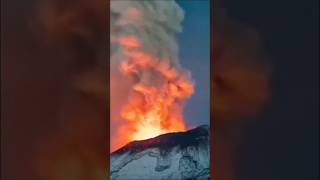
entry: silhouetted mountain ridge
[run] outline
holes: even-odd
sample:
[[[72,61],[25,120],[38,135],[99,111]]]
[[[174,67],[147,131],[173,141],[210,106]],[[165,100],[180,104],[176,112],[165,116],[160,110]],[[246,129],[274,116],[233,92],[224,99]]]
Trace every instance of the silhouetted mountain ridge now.
[[[208,125],[203,125],[185,132],[176,132],[164,134],[149,139],[137,141],[133,141],[129,143],[123,147],[113,152],[114,155],[123,153],[129,150],[133,153],[139,152],[144,150],[148,148],[152,148],[157,147],[165,149],[166,148],[171,148],[177,145],[179,145],[183,147],[185,146],[196,145],[199,143],[203,143],[203,141],[208,141],[210,130]]]
[[[198,180],[209,179],[210,175],[210,131],[209,126],[203,125],[196,128],[183,132],[178,132],[163,134],[156,137],[144,140],[131,142],[111,154],[111,180],[144,180],[151,179],[158,180],[193,179]]]

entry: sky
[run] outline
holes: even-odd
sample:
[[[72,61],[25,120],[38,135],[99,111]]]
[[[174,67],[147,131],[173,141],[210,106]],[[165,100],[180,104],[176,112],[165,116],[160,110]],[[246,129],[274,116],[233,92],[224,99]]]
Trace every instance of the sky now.
[[[178,4],[185,10],[185,18],[183,22],[183,32],[178,35],[178,42],[180,50],[180,62],[183,67],[191,71],[193,79],[195,82],[195,93],[191,99],[187,101],[185,109],[185,117],[188,127],[190,128],[204,124],[210,124],[210,0],[194,1],[177,0]]]

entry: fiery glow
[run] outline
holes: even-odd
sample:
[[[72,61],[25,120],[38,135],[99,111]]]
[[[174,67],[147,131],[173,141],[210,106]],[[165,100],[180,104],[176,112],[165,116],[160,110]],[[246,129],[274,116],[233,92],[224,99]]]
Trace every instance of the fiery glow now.
[[[124,105],[121,112],[121,117],[126,121],[119,132],[121,134],[120,138],[116,139],[116,145],[113,150],[118,148],[133,140],[141,140],[155,137],[161,134],[171,132],[183,131],[186,129],[182,113],[182,105],[180,101],[190,97],[194,91],[194,84],[187,78],[185,74],[170,66],[167,61],[158,59],[143,51],[142,41],[132,36],[122,37],[117,41],[122,48],[127,58],[120,63],[120,70],[125,76],[138,77],[143,73],[150,73],[150,77],[155,78],[154,81],[160,81],[153,84],[144,83],[143,80],[137,81],[132,87],[132,93],[129,98],[127,104]]]
[[[123,104],[119,113],[120,117],[112,117],[112,123],[116,125],[115,134],[112,139],[111,152],[134,140],[141,140],[151,138],[165,133],[182,131],[187,130],[183,116],[183,101],[191,97],[194,92],[194,86],[189,73],[181,68],[177,60],[177,50],[174,32],[178,30],[182,15],[178,13],[179,9],[174,9],[176,17],[169,18],[175,18],[175,22],[163,19],[152,18],[145,14],[152,12],[148,9],[144,9],[140,6],[124,8],[123,4],[118,4],[114,3],[114,11],[122,15],[114,16],[113,26],[112,41],[114,48],[112,60],[118,62],[117,66],[121,75],[122,76],[133,81],[128,87],[129,92],[127,101]],[[174,8],[174,5],[167,6],[164,2],[163,7],[170,8]],[[116,100],[117,97],[111,97]],[[165,22],[170,24],[163,24]],[[121,84],[122,82],[115,82]]]

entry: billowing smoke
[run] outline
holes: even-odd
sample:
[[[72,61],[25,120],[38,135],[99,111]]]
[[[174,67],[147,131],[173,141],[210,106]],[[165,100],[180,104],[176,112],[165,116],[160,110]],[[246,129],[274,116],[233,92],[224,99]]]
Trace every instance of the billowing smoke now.
[[[183,117],[183,102],[193,94],[194,90],[194,85],[189,72],[183,69],[179,63],[178,56],[178,46],[176,40],[176,34],[182,31],[181,23],[185,14],[176,2],[172,1],[111,1],[110,23],[111,33],[110,35],[111,43],[111,149],[114,150],[133,140],[138,140],[150,138],[167,132],[182,131],[186,129]]]

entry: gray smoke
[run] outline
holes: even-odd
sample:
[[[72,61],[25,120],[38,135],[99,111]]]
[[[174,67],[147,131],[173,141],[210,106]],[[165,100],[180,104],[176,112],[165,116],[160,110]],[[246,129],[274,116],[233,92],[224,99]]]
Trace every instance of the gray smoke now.
[[[122,106],[127,103],[133,98],[137,98],[137,94],[145,101],[145,97],[141,96],[147,96],[138,90],[137,86],[144,88],[157,89],[157,97],[151,98],[147,103],[153,104],[149,101],[156,101],[160,98],[172,97],[173,106],[180,106],[183,101],[191,96],[194,91],[190,73],[182,68],[179,63],[178,52],[178,48],[176,36],[182,29],[181,24],[184,17],[184,12],[178,4],[174,0],[164,1],[122,1],[113,0],[110,5],[110,29],[111,51],[111,127],[111,141],[116,135],[116,131],[125,123],[118,120],[122,119],[119,116]],[[179,109],[179,113],[175,112],[171,113],[180,117],[183,111]],[[125,65],[130,70],[123,74],[123,65]],[[176,91],[175,96],[170,95],[172,89]],[[168,111],[177,111],[177,107],[176,110],[171,109]]]
[[[184,12],[175,1],[111,1],[110,14],[111,23],[110,24],[111,32],[110,36],[111,40],[111,60],[120,60],[123,56],[122,51],[115,41],[121,36],[125,36],[134,35],[143,42],[144,51],[152,54],[160,59],[167,59],[172,65],[177,66],[178,64],[178,49],[176,41],[176,34],[182,30],[181,23],[184,17]]]

